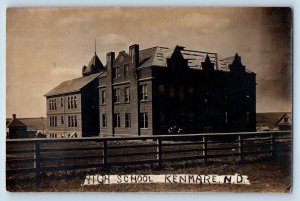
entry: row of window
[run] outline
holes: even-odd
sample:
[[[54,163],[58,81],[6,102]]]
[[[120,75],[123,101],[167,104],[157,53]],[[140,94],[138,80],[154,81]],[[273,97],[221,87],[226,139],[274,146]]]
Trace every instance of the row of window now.
[[[175,90],[175,86],[174,88],[171,84],[169,87],[169,96],[172,97],[178,96],[181,98],[179,99],[184,99],[184,98],[186,94],[186,89],[182,86],[177,89],[179,90]],[[161,94],[165,94],[166,92],[166,86],[164,85],[159,85],[158,88],[159,93]],[[190,96],[192,96],[194,92],[194,88],[192,86],[188,88],[187,91]]]
[[[60,135],[61,138],[66,138],[64,137],[69,138],[71,137],[71,136],[75,138],[78,137],[76,133],[74,134],[64,134],[50,133],[49,136],[51,138],[56,138]]]
[[[68,127],[77,127],[77,116],[68,116]],[[57,116],[50,116],[50,127],[57,127]],[[64,116],[61,116],[61,123],[63,126],[64,122]]]
[[[115,67],[113,70],[113,79],[116,79],[120,77],[120,68],[122,67]],[[124,65],[123,67],[124,77],[129,77],[129,67],[128,65]]]
[[[77,97],[75,96],[69,96],[68,99],[68,109],[72,109],[77,108]],[[49,110],[56,110],[57,108],[57,99],[50,99],[49,102]],[[63,107],[63,104],[64,100],[62,97],[61,100],[60,106]]]
[[[148,113],[140,113],[140,128],[148,128]],[[113,122],[114,128],[120,128],[121,126],[121,118],[120,113],[115,113],[113,117]],[[129,113],[125,113],[125,119],[124,124],[125,122],[125,128],[131,128],[131,114]],[[102,127],[105,128],[107,127],[107,114],[102,114]]]
[[[140,86],[140,92],[139,90],[140,96],[140,100],[143,101],[147,100],[148,98],[148,88],[146,84]],[[117,89],[113,89],[113,101],[114,103],[118,103],[121,102],[120,99],[120,88],[115,88]],[[125,97],[124,101],[126,102],[130,102],[130,87],[125,87],[124,90]],[[102,90],[101,93],[101,104],[105,104],[106,102],[106,90]]]
[[[113,90],[113,102],[115,103],[119,103],[120,101],[120,88],[117,88]],[[130,102],[130,87],[125,87],[124,91],[125,95],[125,97],[124,101],[126,102]],[[104,102],[105,104],[105,99]]]
[[[158,91],[160,94],[164,94],[169,93],[169,96],[173,98],[175,97],[179,97],[182,101],[185,97],[185,96],[189,96],[191,97],[195,94],[204,94],[208,97],[210,93],[207,91],[204,90],[206,89],[195,90],[193,86],[186,87],[182,86],[178,87],[180,88],[175,88],[175,87],[171,85],[168,87],[168,91],[167,93],[167,88],[165,85],[161,84],[158,87]],[[249,100],[250,96],[251,95],[247,94],[245,96],[246,100]],[[228,96],[226,94],[225,99],[226,100],[228,100]],[[203,100],[205,101],[203,102],[208,102],[207,98]]]

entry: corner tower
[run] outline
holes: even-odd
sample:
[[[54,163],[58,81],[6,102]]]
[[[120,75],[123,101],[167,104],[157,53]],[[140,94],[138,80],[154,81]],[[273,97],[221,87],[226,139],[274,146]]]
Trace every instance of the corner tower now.
[[[95,50],[94,55],[91,59],[88,65],[89,66],[83,66],[82,69],[82,76],[86,76],[90,75],[104,71],[104,67],[102,63],[97,55],[96,50],[96,40],[95,43]]]

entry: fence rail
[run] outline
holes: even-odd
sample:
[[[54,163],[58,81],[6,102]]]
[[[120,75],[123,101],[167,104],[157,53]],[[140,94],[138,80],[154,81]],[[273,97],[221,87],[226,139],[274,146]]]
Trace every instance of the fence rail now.
[[[7,149],[6,171],[8,174],[25,172],[34,173],[38,177],[41,173],[46,171],[67,170],[72,170],[90,168],[103,168],[113,166],[138,165],[152,164],[162,168],[165,163],[200,160],[207,164],[209,160],[221,158],[235,158],[241,161],[245,161],[245,157],[256,156],[260,154],[274,156],[278,153],[285,152],[291,148],[292,131],[273,131],[269,132],[254,132],[232,133],[217,133],[195,134],[125,137],[112,137],[102,138],[98,137],[80,138],[48,139],[11,139],[6,141]]]

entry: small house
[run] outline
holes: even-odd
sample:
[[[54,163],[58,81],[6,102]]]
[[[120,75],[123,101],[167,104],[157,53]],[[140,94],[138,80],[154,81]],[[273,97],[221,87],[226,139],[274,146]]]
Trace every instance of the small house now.
[[[279,130],[291,130],[292,128],[292,115],[290,114],[285,114],[276,122],[276,126],[277,126]]]
[[[21,121],[16,118],[16,114],[13,114],[13,117],[7,125],[8,131],[7,138],[11,139],[22,138],[27,138],[27,125],[26,125]]]

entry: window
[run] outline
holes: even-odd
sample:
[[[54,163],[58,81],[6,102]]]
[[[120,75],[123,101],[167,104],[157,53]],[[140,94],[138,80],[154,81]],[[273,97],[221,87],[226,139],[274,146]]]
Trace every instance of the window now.
[[[140,119],[141,123],[140,127],[143,128],[148,128],[148,114],[146,113],[141,113],[141,115]]]
[[[251,123],[250,122],[250,112],[247,112],[246,115],[247,124]]]
[[[61,138],[64,138],[66,136],[63,134],[61,134]]]
[[[50,99],[49,102],[49,110],[56,110],[57,108],[56,103],[56,99]]]
[[[49,103],[49,110],[52,110],[52,100],[50,98]]]
[[[56,110],[57,109],[56,100],[55,98],[54,100],[54,110]]]
[[[61,98],[61,107],[63,107],[63,98]]]
[[[147,100],[148,97],[147,92],[147,85],[145,84],[143,85],[141,85],[140,90],[140,97],[142,101]]]
[[[68,97],[68,109],[72,108],[71,107],[70,102],[70,97]]]
[[[74,116],[74,127],[77,127],[77,116]]]
[[[114,115],[114,127],[116,128],[120,128],[120,115],[121,114],[117,113],[115,114]]]
[[[207,133],[212,132],[212,127],[204,127],[204,132]]]
[[[170,97],[175,97],[175,90],[173,86],[170,86]]]
[[[77,116],[68,116],[68,127],[77,127]]]
[[[50,116],[50,127],[57,127],[57,116]]]
[[[75,96],[70,96],[72,97],[68,97],[68,109],[78,108],[77,107],[77,97]]]
[[[116,79],[120,77],[119,73],[119,69],[117,66],[115,69],[114,67],[113,75],[113,79]]]
[[[102,127],[105,128],[107,127],[107,115],[106,114],[102,114]]]
[[[131,117],[130,113],[125,113],[125,128],[130,128],[131,126]]]
[[[118,88],[116,89],[114,89],[113,92],[114,103],[118,103],[120,100],[120,89]]]
[[[130,66],[126,65],[124,67],[124,77],[128,77],[129,75],[129,67]]]
[[[69,115],[68,118],[68,127],[71,127],[71,119]]]
[[[182,85],[179,89],[179,96],[180,100],[183,100],[185,95],[184,88]]]
[[[162,85],[159,85],[158,89],[159,87],[159,92],[160,94],[164,94],[165,92],[165,85],[161,84]]]
[[[125,102],[130,102],[130,87],[125,87]]]
[[[101,104],[105,104],[106,95],[106,91],[104,90],[102,90],[101,93]]]
[[[192,96],[194,92],[194,90],[193,86],[190,86],[189,89],[189,95]]]
[[[64,116],[61,116],[61,124],[64,124]]]
[[[161,124],[165,124],[166,122],[166,115],[164,113],[160,113],[160,122]]]
[[[71,118],[71,127],[74,127],[74,120],[73,116],[69,117]]]
[[[77,98],[78,97],[74,96],[74,108],[77,108]]]

